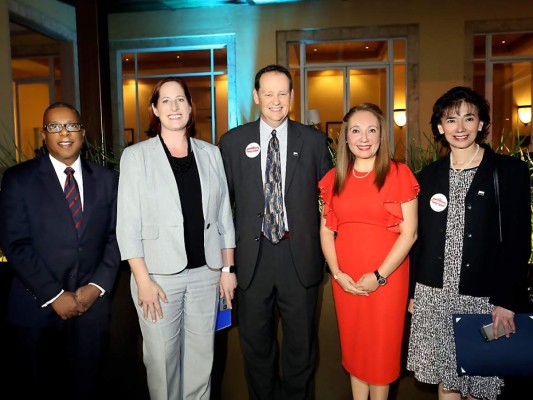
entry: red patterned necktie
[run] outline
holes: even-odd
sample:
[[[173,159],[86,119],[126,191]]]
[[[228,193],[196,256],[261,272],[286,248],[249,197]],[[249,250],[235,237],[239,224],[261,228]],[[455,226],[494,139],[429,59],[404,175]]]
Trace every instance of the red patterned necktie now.
[[[70,210],[72,214],[72,216],[76,229],[78,229],[82,221],[82,207],[81,198],[77,182],[73,175],[75,171],[72,167],[67,167],[64,172],[67,176],[64,189],[65,197]]]
[[[265,198],[265,212],[263,224],[263,235],[274,244],[278,243],[285,233],[283,203],[282,185],[281,176],[281,166],[279,146],[279,142],[276,133],[273,129],[271,138],[269,142],[266,162],[265,175],[265,186],[264,190]]]

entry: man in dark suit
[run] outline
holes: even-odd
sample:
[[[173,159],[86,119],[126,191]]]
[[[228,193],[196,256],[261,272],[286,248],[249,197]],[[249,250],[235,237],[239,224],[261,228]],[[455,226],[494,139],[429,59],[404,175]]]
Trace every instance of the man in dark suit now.
[[[278,65],[270,65],[257,72],[255,79],[254,101],[260,108],[261,115],[258,120],[233,129],[222,136],[220,143],[231,198],[235,203],[235,213],[237,246],[235,255],[237,276],[239,285],[237,295],[238,322],[241,346],[243,352],[250,399],[312,399],[314,395],[314,373],[316,349],[315,315],[319,285],[323,278],[324,260],[320,249],[319,230],[320,222],[317,183],[333,165],[328,151],[326,135],[314,128],[292,121],[288,117],[293,97],[292,79],[288,69]],[[281,195],[271,194],[269,148],[272,140],[276,140],[281,167],[277,175],[281,175]],[[281,375],[277,370],[278,360],[276,310],[281,318],[283,337],[281,349]],[[281,200],[277,218],[272,216],[273,200]],[[276,234],[272,235],[272,224],[279,219],[281,225],[273,227]]]
[[[116,213],[116,176],[111,170],[79,158],[85,134],[78,111],[67,103],[53,103],[44,112],[42,136],[49,154],[15,165],[4,173],[0,195],[0,244],[14,272],[7,313],[8,322],[13,326],[17,343],[16,361],[21,363],[21,370],[17,374],[23,385],[15,387],[20,398],[95,399],[103,397],[99,389],[102,360],[109,334],[111,299],[110,295],[120,264],[120,257],[115,235]],[[65,193],[64,188],[68,179],[66,166],[74,170],[72,181]]]

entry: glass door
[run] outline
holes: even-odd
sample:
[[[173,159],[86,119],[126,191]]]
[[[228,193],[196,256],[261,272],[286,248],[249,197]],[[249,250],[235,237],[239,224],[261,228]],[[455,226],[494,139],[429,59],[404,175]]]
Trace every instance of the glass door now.
[[[355,105],[362,102],[373,102],[381,108],[388,123],[394,159],[406,161],[407,129],[401,129],[407,124],[407,112],[405,39],[401,38],[392,39],[344,40],[329,42],[305,42],[289,43],[287,47],[288,64],[293,77],[295,97],[291,117],[309,125],[313,125],[327,134],[331,142],[336,143],[343,116]],[[403,116],[403,122],[398,125],[394,124],[393,115]]]
[[[316,69],[307,69],[306,74],[307,113],[305,122],[309,125],[314,125],[327,134],[332,144],[336,147],[339,131],[342,123],[342,119],[351,107],[363,102],[371,102],[377,104],[383,111],[387,119],[388,93],[387,89],[388,75],[388,68],[384,67],[368,68],[355,68],[345,67],[320,70]]]

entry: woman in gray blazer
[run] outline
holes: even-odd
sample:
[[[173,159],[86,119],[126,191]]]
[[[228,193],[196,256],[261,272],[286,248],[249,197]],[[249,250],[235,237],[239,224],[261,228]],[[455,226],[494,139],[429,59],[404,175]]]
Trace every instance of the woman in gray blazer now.
[[[172,77],[163,79],[154,86],[150,102],[150,139],[126,148],[121,158],[118,199],[117,236],[122,259],[128,261],[132,272],[131,291],[138,315],[143,338],[143,354],[151,400],[210,399],[210,376],[213,360],[215,322],[219,297],[224,297],[230,307],[237,281],[233,271],[235,239],[234,229],[226,179],[220,153],[216,146],[191,137],[196,133],[192,99],[184,79]]]

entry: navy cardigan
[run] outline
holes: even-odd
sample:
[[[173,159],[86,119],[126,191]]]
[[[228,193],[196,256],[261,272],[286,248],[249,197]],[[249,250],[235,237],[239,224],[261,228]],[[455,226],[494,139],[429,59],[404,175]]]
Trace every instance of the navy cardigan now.
[[[491,304],[515,311],[520,310],[527,296],[527,270],[531,249],[531,198],[529,169],[527,163],[517,158],[496,153],[486,145],[482,145],[485,152],[466,197],[465,210],[464,239],[460,275],[459,293],[479,297],[489,297]],[[412,298],[416,281],[428,286],[443,288],[444,255],[448,206],[438,213],[429,206],[432,196],[439,193],[449,198],[449,177],[450,159],[449,155],[424,168],[417,176],[421,189],[418,199],[418,238],[411,252],[411,271],[410,294]],[[498,175],[502,241],[500,241],[500,229],[494,179],[495,167]]]

